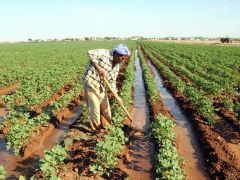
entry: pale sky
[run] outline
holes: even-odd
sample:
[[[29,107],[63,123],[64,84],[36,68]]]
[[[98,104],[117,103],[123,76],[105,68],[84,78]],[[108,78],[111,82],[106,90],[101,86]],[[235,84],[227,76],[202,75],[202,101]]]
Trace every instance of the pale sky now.
[[[181,37],[181,36],[188,37],[193,36],[216,37],[226,36],[231,37],[240,37],[240,0],[123,0],[119,1],[109,0],[0,0],[0,41],[17,41],[26,40],[29,38],[35,39],[62,38],[70,37],[70,38],[86,36],[108,36],[127,37],[137,35],[148,37],[164,37],[168,36]]]

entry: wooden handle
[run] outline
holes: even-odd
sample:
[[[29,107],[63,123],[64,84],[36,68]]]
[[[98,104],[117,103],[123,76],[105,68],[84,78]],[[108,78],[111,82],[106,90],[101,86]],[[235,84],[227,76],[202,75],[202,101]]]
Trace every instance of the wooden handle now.
[[[111,86],[106,78],[107,77],[103,78],[104,82],[108,88],[112,93],[117,101],[117,102],[122,108],[125,112],[130,120],[132,121],[134,119],[132,117],[127,110],[123,104],[124,103],[121,103],[116,92],[111,88]]]

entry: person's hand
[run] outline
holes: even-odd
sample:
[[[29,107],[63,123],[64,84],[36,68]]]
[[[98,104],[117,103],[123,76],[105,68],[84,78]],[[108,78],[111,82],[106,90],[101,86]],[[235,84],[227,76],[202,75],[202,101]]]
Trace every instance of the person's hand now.
[[[98,72],[100,77],[103,78],[105,78],[107,75],[107,73],[105,69],[104,69],[96,63],[93,63],[92,61],[92,65],[96,68]]]
[[[105,69],[101,68],[99,68],[99,74],[101,78],[105,78],[107,75],[107,73]]]

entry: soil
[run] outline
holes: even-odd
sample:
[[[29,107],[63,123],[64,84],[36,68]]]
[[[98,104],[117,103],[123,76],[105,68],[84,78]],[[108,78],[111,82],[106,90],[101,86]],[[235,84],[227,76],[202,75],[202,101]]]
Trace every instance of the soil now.
[[[1,108],[0,106],[0,117],[6,115],[6,112],[5,108]],[[1,123],[1,118],[0,121]]]
[[[201,146],[204,152],[206,167],[206,169],[213,179],[238,179],[240,176],[240,141],[239,143],[240,138],[239,134],[227,121],[223,119],[219,119],[213,126],[207,125],[205,120],[201,117],[187,100],[187,98],[182,94],[177,92],[168,80],[166,76],[163,72],[160,72],[165,81],[165,85],[171,90],[174,96],[181,104],[183,108],[187,111],[189,116],[194,120],[192,122],[200,140]],[[158,66],[155,64],[156,68]]]
[[[11,85],[10,85],[6,87],[0,88],[0,95],[5,95],[10,93],[14,91],[16,91],[17,87],[17,84],[13,84]]]
[[[225,109],[227,108],[223,108],[223,104],[219,104],[215,103],[214,106],[217,108],[219,108],[219,114],[218,112],[219,116],[221,116],[224,120],[224,118],[230,123],[234,126],[236,127],[234,128],[240,132],[240,120],[237,119],[237,117],[236,113],[228,111],[228,110]]]
[[[47,125],[49,126],[44,127],[40,127],[38,130],[37,134],[36,134],[30,138],[27,145],[22,149],[20,154],[25,158],[29,157],[36,151],[39,149],[39,144],[42,144],[45,139],[51,134],[53,129],[54,129],[54,125],[52,124]]]
[[[96,156],[94,150],[95,147],[97,142],[101,140],[104,134],[104,133],[96,135],[91,131],[90,126],[88,120],[84,119],[83,119],[81,115],[71,126],[67,136],[65,136],[64,141],[65,147],[68,153],[68,157],[64,164],[59,167],[59,172],[58,176],[60,176],[63,180],[74,179],[80,179],[78,178],[85,179],[104,179],[99,176],[94,176],[89,170],[89,165],[94,162],[95,162]],[[44,179],[41,171],[39,171],[34,175],[39,179]]]
[[[94,149],[95,149],[97,142],[101,141],[105,133],[97,134],[92,133],[88,120],[81,119],[79,116],[79,119],[72,125],[70,130],[68,134],[72,134],[71,135],[70,139],[73,139],[73,142],[68,145],[67,141],[68,141],[69,136],[64,139],[66,149],[68,150],[68,158],[65,163],[61,166],[59,171],[59,175],[63,180],[74,179],[99,179],[97,180],[106,179],[123,179],[128,176],[126,172],[122,169],[123,166],[118,166],[114,170],[111,176],[109,177],[105,175],[102,178],[101,176],[92,174],[89,170],[89,165],[95,162],[96,157]],[[127,133],[127,138],[133,131],[129,126],[125,125],[124,128],[124,132]],[[126,150],[124,150],[120,156],[120,161],[125,158]],[[131,122],[127,117],[124,121],[127,123]],[[38,173],[37,178],[42,177],[42,173]],[[105,119],[102,117],[102,122]],[[124,149],[128,149],[127,148],[127,145]]]
[[[154,157],[155,153],[155,149],[154,145],[151,141],[150,137],[139,132],[138,132],[128,138],[131,140],[129,145],[125,147],[125,151],[123,156],[121,158],[118,163],[118,168],[122,171],[124,175],[131,179],[145,179],[143,180],[149,179],[153,179],[154,177],[154,171],[155,169],[153,165],[154,165],[155,161]]]

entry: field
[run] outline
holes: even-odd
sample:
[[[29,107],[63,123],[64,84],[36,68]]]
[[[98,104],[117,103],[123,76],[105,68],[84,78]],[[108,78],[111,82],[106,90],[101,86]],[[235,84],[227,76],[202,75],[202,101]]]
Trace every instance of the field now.
[[[240,175],[240,56],[239,47],[196,44],[185,44],[164,42],[132,41],[87,41],[82,42],[29,43],[0,44],[0,179],[8,178],[45,179],[121,179],[125,178],[136,179],[142,178],[147,179],[157,178],[162,179],[238,179]],[[88,112],[84,98],[82,78],[88,63],[87,51],[91,49],[100,48],[110,49],[119,43],[126,43],[131,50],[131,57],[129,62],[122,64],[118,75],[117,84],[120,96],[128,110],[133,114],[134,119],[132,123],[113,98],[109,96],[113,116],[111,125],[105,133],[94,134],[89,128]],[[168,95],[162,95],[163,91],[169,91]],[[186,119],[178,114],[183,113]],[[169,104],[174,101],[174,106]]]

